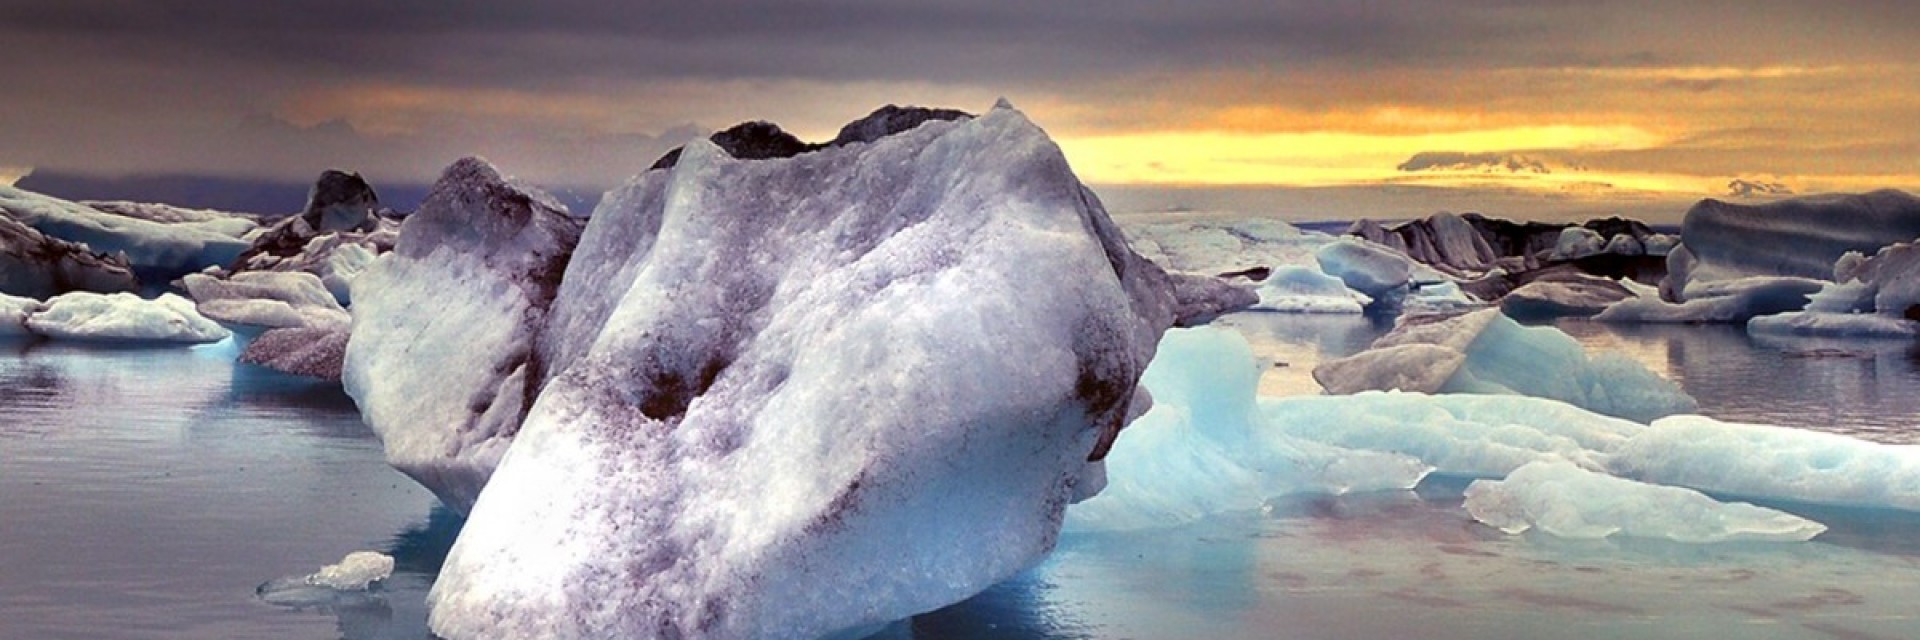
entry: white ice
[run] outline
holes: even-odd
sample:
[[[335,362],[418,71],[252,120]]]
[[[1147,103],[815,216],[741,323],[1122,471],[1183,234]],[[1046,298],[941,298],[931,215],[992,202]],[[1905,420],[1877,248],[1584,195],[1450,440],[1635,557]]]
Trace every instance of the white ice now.
[[[1316,367],[1312,375],[1331,394],[1392,389],[1433,393],[1469,393],[1532,396],[1559,400],[1597,412],[1643,422],[1663,416],[1694,411],[1698,405],[1675,385],[1620,354],[1606,352],[1590,358],[1577,341],[1552,326],[1523,327],[1496,309],[1486,309],[1432,323],[1404,325],[1354,356],[1325,362]]]
[[[1744,503],[1723,503],[1690,489],[1642,483],[1591,471],[1565,461],[1543,460],[1522,466],[1502,480],[1478,479],[1466,489],[1464,506],[1476,520],[1513,535],[1531,529],[1562,538],[1597,539],[1615,536],[1662,539],[1695,544],[1742,541],[1792,542],[1808,540],[1827,530],[1822,524],[1783,512]]]
[[[1606,469],[1606,454],[1645,428],[1639,424],[1586,411],[1562,402],[1538,398],[1466,394],[1440,394],[1371,391],[1349,396],[1309,396],[1261,399],[1259,408],[1266,421],[1290,436],[1345,449],[1385,452],[1413,456],[1443,475],[1497,478],[1533,461],[1565,459],[1592,470]]]
[[[347,606],[370,603],[371,591],[375,585],[391,577],[395,566],[395,558],[375,551],[356,551],[348,554],[338,563],[325,566],[311,574],[290,576],[270,581],[256,588],[256,596],[267,603],[296,608]]]
[[[1348,288],[1341,280],[1328,275],[1311,266],[1288,265],[1275,268],[1256,290],[1261,301],[1253,308],[1270,311],[1308,313],[1360,313],[1372,299]]]
[[[1835,434],[1775,426],[1723,422],[1700,416],[1676,416],[1658,421],[1614,452],[1610,467],[1615,473],[1640,480],[1689,487],[1718,494],[1752,498],[1920,511],[1920,448],[1875,443]]]
[[[1100,494],[1068,508],[1066,529],[1078,531],[1126,530],[1176,526],[1212,513],[1257,509],[1270,497],[1298,493],[1336,493],[1411,488],[1427,473],[1428,466],[1406,455],[1345,449],[1291,437],[1279,427],[1294,416],[1279,418],[1261,412],[1254,397],[1260,369],[1245,338],[1231,329],[1206,327],[1168,331],[1141,381],[1153,397],[1153,408],[1126,428],[1105,461],[1108,484]]]
[[[1845,253],[1834,265],[1835,282],[1826,284],[1811,300],[1805,311],[1755,317],[1747,325],[1750,332],[1805,335],[1910,338],[1920,334],[1920,293],[1920,244],[1898,243],[1881,249],[1871,259],[1858,252]]]
[[[199,311],[209,318],[227,324],[263,328],[312,328],[345,329],[352,318],[338,304],[319,278],[306,272],[242,272],[222,279],[203,274],[188,274],[183,280]]]
[[[231,335],[225,328],[198,313],[190,300],[170,293],[149,301],[129,293],[101,294],[86,292],[70,292],[47,300],[42,308],[26,318],[26,326],[36,334],[56,339],[110,342],[159,342],[204,343],[216,342]]]
[[[27,317],[41,306],[40,301],[30,298],[11,296],[0,292],[0,338],[19,337],[32,335],[26,324]]]

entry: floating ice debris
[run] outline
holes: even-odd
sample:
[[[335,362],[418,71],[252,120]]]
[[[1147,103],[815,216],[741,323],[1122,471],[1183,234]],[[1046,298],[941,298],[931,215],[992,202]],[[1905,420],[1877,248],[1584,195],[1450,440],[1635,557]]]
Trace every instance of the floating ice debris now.
[[[317,572],[302,576],[290,576],[270,581],[257,588],[256,595],[264,601],[278,605],[296,607],[334,606],[359,603],[368,599],[378,583],[390,577],[396,564],[392,557],[378,552],[368,551],[357,551],[348,554],[338,563],[324,566]]]
[[[1583,469],[1566,461],[1540,461],[1527,464],[1500,480],[1477,480],[1466,489],[1464,506],[1476,520],[1511,534],[1533,529],[1562,538],[1596,539],[1614,536],[1665,539],[1683,543],[1711,543],[1737,541],[1805,542],[1827,530],[1824,525],[1790,514],[1749,504],[1719,502],[1699,492],[1683,488],[1642,483]]]

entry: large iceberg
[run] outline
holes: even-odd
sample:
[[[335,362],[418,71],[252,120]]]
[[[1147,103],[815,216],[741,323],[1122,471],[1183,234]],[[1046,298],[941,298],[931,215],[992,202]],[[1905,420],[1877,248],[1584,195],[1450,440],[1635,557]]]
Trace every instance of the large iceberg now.
[[[448,167],[418,211],[409,218],[394,251],[368,268],[359,281],[351,336],[344,357],[343,384],[384,444],[388,462],[432,490],[445,502],[463,511],[470,506],[512,440],[552,367],[534,348],[534,338],[544,323],[582,226],[548,196],[507,179],[482,160],[468,157]]]
[[[1003,105],[973,120],[934,120],[895,135],[766,160],[735,159],[709,140],[689,142],[670,167],[644,173],[603,200],[562,272],[513,268],[559,243],[518,238],[527,217],[510,220],[498,202],[528,200],[494,179],[463,179],[453,170],[435,192],[472,194],[425,207],[405,224],[399,246],[356,280],[345,382],[390,447],[421,452],[414,476],[437,484],[435,468],[486,482],[430,596],[434,632],[452,638],[516,636],[806,637],[884,623],[961,600],[1032,565],[1053,546],[1067,502],[1096,490],[1101,457],[1134,406],[1138,378],[1175,314],[1170,281],[1160,269],[1131,251],[1094,196],[1075,179],[1058,147],[1020,113]],[[488,480],[486,455],[446,455],[479,447],[505,451]]]
[[[1920,199],[1895,189],[1853,195],[1819,195],[1747,206],[1708,198],[1693,206],[1684,217],[1680,246],[1669,255],[1669,273],[1661,288],[1663,297],[1676,303],[1696,298],[1692,288],[1695,284],[1757,276],[1786,276],[1823,279],[1830,276],[1833,263],[1848,252],[1872,252],[1888,245],[1920,238]]]
[[[1428,465],[1410,456],[1342,448],[1290,436],[1255,405],[1259,369],[1247,340],[1231,329],[1206,327],[1168,332],[1141,381],[1153,399],[1151,409],[1127,427],[1105,461],[1108,483],[1102,493],[1068,508],[1067,529],[1078,531],[1128,530],[1180,525],[1210,514],[1257,509],[1269,498],[1294,493],[1337,493],[1411,488],[1428,472]]]
[[[1584,469],[1563,461],[1538,461],[1519,468],[1501,480],[1478,479],[1466,489],[1464,506],[1476,520],[1511,534],[1533,529],[1562,538],[1596,539],[1614,536],[1665,539],[1685,543],[1710,543],[1736,541],[1790,542],[1807,540],[1827,530],[1824,525],[1788,513],[1744,503],[1722,503],[1694,490],[1636,482]]]
[[[228,264],[249,245],[218,225],[199,222],[161,223],[139,218],[112,214],[77,203],[0,185],[0,215],[9,216],[51,237],[85,245],[95,252],[123,254],[132,268],[143,276],[166,280],[207,267]]]
[[[127,293],[102,294],[87,292],[71,292],[48,300],[25,319],[25,324],[33,333],[55,339],[129,343],[210,343],[225,339],[231,334],[218,324],[199,314],[191,301],[171,293],[149,300]]]
[[[1697,410],[1697,404],[1675,385],[1620,354],[1604,353],[1590,358],[1576,341],[1554,327],[1523,327],[1494,308],[1438,320],[1406,320],[1367,349],[1350,357],[1323,362],[1312,373],[1330,394],[1348,394],[1366,390],[1397,390],[1431,393],[1467,393],[1521,395],[1555,399],[1593,411],[1643,422],[1664,416]]]

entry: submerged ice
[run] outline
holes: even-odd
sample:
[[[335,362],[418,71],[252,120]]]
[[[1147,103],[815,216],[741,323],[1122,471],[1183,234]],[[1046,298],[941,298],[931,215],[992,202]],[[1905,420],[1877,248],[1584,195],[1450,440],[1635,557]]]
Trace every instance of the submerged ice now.
[[[1615,536],[1664,539],[1685,543],[1711,543],[1737,541],[1795,542],[1813,538],[1826,530],[1824,525],[1776,510],[1743,503],[1723,503],[1690,489],[1642,483],[1590,471],[1563,461],[1539,461],[1521,467],[1500,480],[1477,480],[1465,490],[1465,507],[1476,520],[1510,534],[1532,529],[1561,538],[1595,539]]]

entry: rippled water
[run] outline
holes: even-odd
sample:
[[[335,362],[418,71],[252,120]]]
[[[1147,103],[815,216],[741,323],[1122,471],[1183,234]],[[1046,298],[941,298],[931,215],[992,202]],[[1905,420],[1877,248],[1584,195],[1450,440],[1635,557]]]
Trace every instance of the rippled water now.
[[[340,390],[234,364],[220,348],[126,350],[0,343],[0,638],[424,638],[424,592],[460,523],[423,491],[382,463],[379,447]],[[1835,528],[1812,544],[1685,546],[1626,542],[1571,543],[1538,536],[1507,537],[1470,522],[1458,505],[1460,485],[1435,481],[1416,493],[1274,500],[1265,513],[1234,514],[1175,530],[1133,535],[1067,536],[1046,564],[966,602],[892,626],[882,638],[1920,638],[1914,603],[1920,590],[1920,518],[1881,512],[1792,507]],[[1621,327],[1569,321],[1561,326],[1590,347],[1619,349],[1680,383],[1714,416],[1841,431],[1890,442],[1910,442],[1920,418],[1920,367],[1909,344],[1753,340],[1727,327]],[[1312,364],[1361,349],[1389,326],[1359,317],[1241,314],[1223,320],[1244,332],[1270,364],[1261,388],[1266,395],[1316,393]],[[378,599],[342,610],[289,610],[257,601],[253,589],[274,577],[303,574],[361,548],[396,555],[399,570]]]

